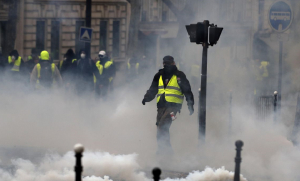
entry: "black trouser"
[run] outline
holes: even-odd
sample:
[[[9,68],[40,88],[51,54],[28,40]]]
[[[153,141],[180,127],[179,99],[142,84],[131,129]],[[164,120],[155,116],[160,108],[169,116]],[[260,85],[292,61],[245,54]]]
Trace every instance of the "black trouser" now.
[[[176,115],[179,110],[178,108],[168,107],[170,108],[158,108],[157,121],[156,123],[157,127],[157,154],[161,155],[162,154],[172,154],[173,152],[170,140],[170,135],[169,130],[172,123],[172,119],[170,113],[172,112]]]

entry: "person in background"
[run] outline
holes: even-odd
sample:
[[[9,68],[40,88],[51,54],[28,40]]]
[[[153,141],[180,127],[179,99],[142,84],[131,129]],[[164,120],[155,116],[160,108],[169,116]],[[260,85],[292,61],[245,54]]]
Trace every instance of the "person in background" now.
[[[7,61],[7,62],[5,65],[5,78],[14,82],[22,82],[24,83],[26,75],[26,69],[25,64],[21,56],[19,56],[19,54],[17,50],[13,50],[9,55]]]
[[[37,49],[36,48],[32,48],[31,53],[32,54],[27,57],[27,62],[25,62],[26,67],[29,73],[29,75],[32,71],[34,67],[39,61],[39,53]]]
[[[93,92],[94,88],[94,74],[95,76],[100,83],[101,81],[101,76],[98,69],[93,61],[89,58],[88,59],[85,50],[81,49],[83,50],[80,50],[80,58],[77,62],[77,68],[76,85],[76,89],[78,94],[80,95]]]
[[[67,90],[74,88],[76,79],[77,63],[76,55],[72,49],[70,49],[66,52],[65,57],[65,58],[61,66],[60,65],[58,66],[62,68],[60,70],[61,74],[61,75],[64,81],[65,86]]]
[[[133,79],[137,78],[139,74],[140,64],[138,59],[137,56],[134,56],[130,59],[129,60],[127,64],[127,82],[132,82]]]
[[[40,55],[40,59],[39,63],[36,64],[33,69],[30,78],[30,83],[32,87],[35,87],[35,89],[48,89],[52,88],[56,85],[58,85],[60,88],[63,84],[62,78],[58,69],[55,64],[50,62],[50,58],[49,53],[45,50],[43,51],[42,51]]]
[[[169,129],[177,113],[181,110],[185,95],[187,103],[191,116],[194,112],[194,99],[190,84],[185,74],[177,69],[173,56],[165,56],[163,59],[163,64],[164,68],[160,70],[154,77],[151,86],[145,95],[142,103],[144,106],[146,102],[150,102],[157,96],[157,108],[158,108],[156,124],[157,126],[157,145],[158,143],[157,152],[158,155],[169,155],[173,153],[172,147],[170,141],[170,136]]]
[[[113,80],[116,74],[116,68],[113,62],[113,61],[114,60],[109,58],[104,50],[101,50],[98,55],[99,59],[96,63],[96,65],[98,69],[102,76],[101,81],[101,82],[97,80],[96,83],[96,95],[98,96],[102,95],[100,96],[106,97],[109,89],[111,93],[113,90]]]

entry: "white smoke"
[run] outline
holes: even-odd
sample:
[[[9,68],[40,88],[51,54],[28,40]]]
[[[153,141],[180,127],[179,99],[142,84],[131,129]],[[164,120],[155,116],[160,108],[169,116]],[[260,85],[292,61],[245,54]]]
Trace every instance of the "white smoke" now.
[[[84,168],[83,177],[83,181],[111,181],[115,180],[134,181],[150,181],[151,179],[147,178],[144,172],[138,170],[142,169],[137,162],[137,154],[123,155],[113,155],[106,152],[98,152],[86,151],[82,160]],[[42,181],[70,181],[74,180],[74,175],[73,166],[75,162],[74,154],[71,151],[61,156],[58,154],[47,154],[40,162],[35,164],[28,160],[20,159],[16,159],[11,161],[14,168],[13,171],[10,171],[0,168],[0,181],[31,181],[35,180]],[[233,179],[234,173],[227,170],[223,167],[219,169],[206,168],[204,171],[193,171],[186,178],[174,179],[168,178],[164,181],[205,181],[209,180],[214,181],[227,181]],[[246,179],[241,176],[241,181],[246,181]]]

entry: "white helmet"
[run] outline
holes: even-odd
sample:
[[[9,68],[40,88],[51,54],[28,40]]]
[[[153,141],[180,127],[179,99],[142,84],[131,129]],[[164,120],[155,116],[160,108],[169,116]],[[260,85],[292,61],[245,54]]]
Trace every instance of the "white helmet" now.
[[[105,57],[106,56],[106,52],[103,50],[102,49],[99,53],[100,58],[101,57]]]

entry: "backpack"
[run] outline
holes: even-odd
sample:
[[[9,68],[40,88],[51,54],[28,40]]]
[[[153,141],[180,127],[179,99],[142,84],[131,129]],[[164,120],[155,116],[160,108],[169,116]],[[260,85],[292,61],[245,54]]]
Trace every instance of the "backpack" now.
[[[39,84],[44,87],[50,88],[53,82],[54,75],[53,75],[55,71],[55,65],[53,62],[52,64],[48,62],[43,62],[38,64],[37,63],[38,75],[38,84]]]

